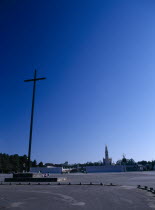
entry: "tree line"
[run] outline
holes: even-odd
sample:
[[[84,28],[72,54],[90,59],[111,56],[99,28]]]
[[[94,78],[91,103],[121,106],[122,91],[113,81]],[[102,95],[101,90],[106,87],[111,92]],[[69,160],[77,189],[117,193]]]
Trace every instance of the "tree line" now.
[[[0,173],[6,173],[21,172],[26,171],[28,158],[27,155],[19,156],[18,154],[10,155],[4,153],[0,153]],[[37,166],[37,161],[35,160],[33,161],[31,161],[31,167],[35,167],[39,166],[42,167],[43,165],[43,164],[41,161]]]
[[[0,153],[0,173],[13,173],[26,171],[27,167],[27,163],[28,159],[27,155],[19,156],[18,154],[10,155],[4,153]],[[103,165],[102,161],[94,162],[78,163],[72,164],[68,164],[68,161],[65,161],[67,162],[61,164],[47,163],[43,164],[43,162],[39,162],[38,165],[36,160],[34,160],[30,162],[30,166],[33,167],[42,167],[51,166],[69,168],[83,168],[86,166],[99,166]],[[144,160],[136,162],[131,158],[132,159],[128,159],[123,156],[123,158],[117,161],[116,164],[117,165],[122,165],[131,166],[131,165],[135,166],[140,165],[145,166],[145,170],[153,170],[155,165],[155,160],[151,161],[146,161]]]

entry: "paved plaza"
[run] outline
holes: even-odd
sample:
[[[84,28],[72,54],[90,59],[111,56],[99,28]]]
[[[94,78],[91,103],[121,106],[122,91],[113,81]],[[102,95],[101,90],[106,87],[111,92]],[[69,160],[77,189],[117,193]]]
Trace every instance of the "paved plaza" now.
[[[73,183],[77,184],[81,182],[82,183],[91,183],[89,182],[96,183],[100,183],[107,184],[112,183],[118,185],[136,186],[140,184],[141,185],[146,185],[149,187],[154,187],[155,189],[155,171],[152,171],[148,172],[127,172],[109,173],[105,173],[79,174],[74,174],[60,175],[56,175],[58,177],[62,177],[66,178],[66,183],[70,182]],[[50,177],[55,177],[55,175],[50,175],[52,176]]]
[[[50,209],[55,210],[81,209],[88,210],[120,210],[129,209],[144,210],[155,209],[155,195],[151,193],[144,190],[137,189],[137,185],[139,184],[144,186],[153,187],[155,188],[155,172],[129,172],[127,173],[111,173],[89,174],[77,174],[57,175],[57,177],[63,177],[67,179],[60,184],[59,186],[58,183],[51,183],[51,186],[47,183],[39,185],[34,183],[30,185],[24,184],[26,185],[18,185],[15,183],[11,185],[7,184],[8,185],[0,185],[0,209],[24,210],[28,209],[33,210],[31,209],[43,210],[41,209],[50,210]],[[117,185],[115,186],[106,186],[110,183]],[[97,185],[90,185],[90,182],[94,183]],[[1,181],[5,177],[1,175]],[[72,183],[69,186],[68,183]],[[104,185],[100,185],[101,182]],[[81,185],[78,184],[81,182]]]

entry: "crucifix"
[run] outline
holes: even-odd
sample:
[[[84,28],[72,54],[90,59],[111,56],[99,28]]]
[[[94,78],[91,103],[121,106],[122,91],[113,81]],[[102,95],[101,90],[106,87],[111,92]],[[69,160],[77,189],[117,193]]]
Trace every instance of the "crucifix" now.
[[[30,171],[30,167],[31,153],[32,138],[33,124],[34,109],[35,97],[36,85],[36,81],[41,80],[47,79],[45,77],[41,78],[37,78],[36,73],[37,75],[37,71],[35,69],[34,73],[34,77],[33,79],[25,80],[23,81],[26,82],[31,82],[32,80],[33,84],[33,88],[32,103],[31,114],[30,127],[29,142],[28,156],[28,160],[27,171],[28,172]]]

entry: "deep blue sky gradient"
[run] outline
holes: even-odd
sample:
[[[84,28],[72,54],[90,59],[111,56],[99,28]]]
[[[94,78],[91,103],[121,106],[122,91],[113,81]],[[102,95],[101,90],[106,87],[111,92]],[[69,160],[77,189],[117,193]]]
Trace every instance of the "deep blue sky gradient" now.
[[[108,145],[110,155],[115,161],[121,158],[123,153],[129,158],[133,158],[137,161],[142,159],[149,160],[155,159],[155,40],[155,1],[147,0],[96,0],[80,0],[76,1],[62,0],[22,0],[0,0],[0,28],[1,32],[0,59],[0,146],[0,152],[12,154],[27,154],[28,146],[30,114],[31,109],[32,83],[24,83],[23,79],[33,78],[34,68],[37,68],[39,77],[47,77],[47,81],[39,81],[37,85],[32,152],[32,158],[38,161],[60,163],[67,161],[74,163],[90,161],[97,161],[103,159],[105,143]]]

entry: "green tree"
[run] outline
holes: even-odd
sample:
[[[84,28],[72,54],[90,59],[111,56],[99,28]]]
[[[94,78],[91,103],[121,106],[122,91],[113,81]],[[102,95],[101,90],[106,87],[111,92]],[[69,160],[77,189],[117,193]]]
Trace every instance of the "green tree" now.
[[[15,155],[11,155],[9,158],[9,161],[10,169],[15,172],[19,172],[20,171],[20,167],[18,166],[20,166],[20,162],[19,157],[16,153]]]
[[[35,160],[33,161],[32,162],[32,167],[37,167],[37,161]]]
[[[42,161],[41,163],[40,161],[39,166],[39,167],[43,167],[44,166]]]

